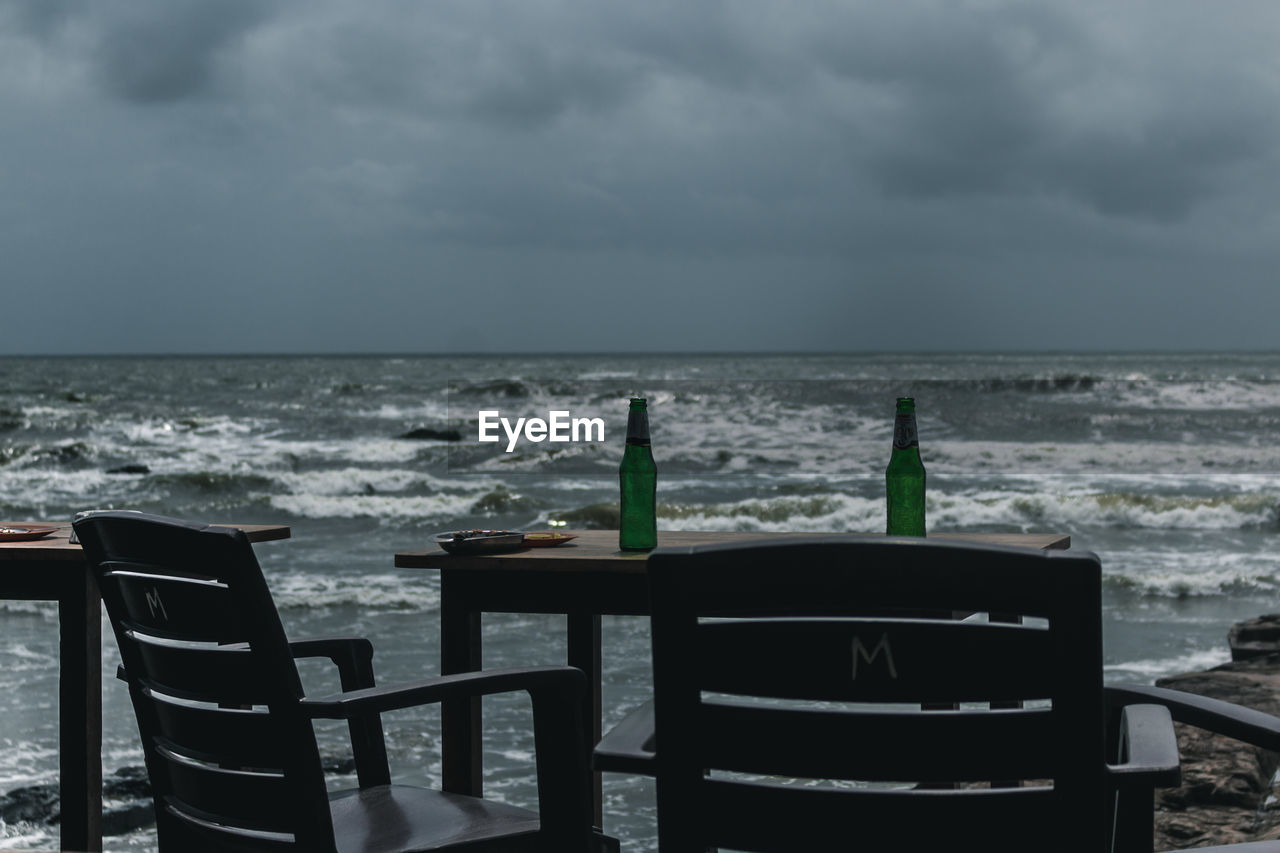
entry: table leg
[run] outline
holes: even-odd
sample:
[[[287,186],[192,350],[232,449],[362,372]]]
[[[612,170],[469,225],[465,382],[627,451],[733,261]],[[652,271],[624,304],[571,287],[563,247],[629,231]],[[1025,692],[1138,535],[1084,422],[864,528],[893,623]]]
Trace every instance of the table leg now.
[[[442,730],[442,788],[447,791],[481,797],[482,785],[481,698],[474,698],[442,702],[441,708]],[[482,657],[480,612],[472,609],[463,592],[451,583],[451,572],[443,571],[441,578],[441,675],[447,675],[480,670]]]
[[[59,700],[60,745],[59,749],[61,817],[60,846],[67,850],[101,851],[102,776],[101,755],[102,732],[101,709],[101,611],[98,590],[86,571],[82,581],[74,584],[59,600],[60,647]]]
[[[592,613],[569,613],[567,631],[568,639],[568,664],[582,670],[587,675],[589,688],[583,704],[583,718],[588,727],[590,750],[598,743],[602,735],[602,645],[601,615]],[[595,826],[602,826],[603,805],[602,778],[600,773],[593,772],[592,784]],[[591,758],[588,754],[588,767]]]

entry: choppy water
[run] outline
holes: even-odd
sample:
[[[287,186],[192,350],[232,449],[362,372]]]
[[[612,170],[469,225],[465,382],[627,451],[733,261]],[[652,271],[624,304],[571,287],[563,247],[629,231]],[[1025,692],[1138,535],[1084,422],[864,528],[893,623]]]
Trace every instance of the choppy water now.
[[[1226,661],[1225,633],[1231,622],[1277,609],[1280,501],[1280,354],[1051,355],[607,356],[468,358],[292,358],[2,359],[6,390],[0,401],[0,519],[59,519],[85,508],[134,508],[197,519],[290,524],[295,538],[257,548],[291,635],[358,633],[374,639],[381,682],[438,673],[438,586],[433,574],[393,569],[393,552],[425,546],[428,534],[458,527],[610,526],[616,513],[616,474],[629,394],[648,394],[660,485],[660,528],[871,531],[883,528],[883,468],[889,456],[894,396],[914,395],[929,486],[930,530],[1063,532],[1104,560],[1107,678],[1143,680]],[[52,604],[0,603],[0,791],[56,778],[56,617]],[[534,803],[527,710],[518,700],[486,699],[488,790],[516,803]],[[605,623],[606,726],[648,695],[648,650],[645,620],[614,618]],[[606,420],[601,444],[476,443],[477,411],[491,407],[510,417],[545,417],[553,409]],[[563,661],[562,617],[509,615],[485,619],[487,666]],[[435,782],[439,773],[438,718],[430,711],[387,715],[396,779]],[[653,849],[652,789],[632,778],[608,777],[606,826],[636,850]],[[124,687],[106,679],[105,772],[141,761]],[[47,827],[6,825],[0,848],[50,842]],[[153,834],[108,838],[108,849],[153,849]],[[459,431],[460,441],[402,437],[421,428]],[[344,728],[321,730],[325,752],[340,754]],[[318,690],[334,688],[319,667],[303,674]],[[103,672],[114,673],[115,650],[107,648]]]

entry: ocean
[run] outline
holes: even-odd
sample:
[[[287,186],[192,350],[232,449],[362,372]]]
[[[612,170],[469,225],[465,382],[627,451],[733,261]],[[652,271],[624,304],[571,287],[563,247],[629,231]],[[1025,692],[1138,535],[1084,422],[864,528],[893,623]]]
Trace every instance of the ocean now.
[[[293,539],[256,546],[291,637],[354,633],[373,639],[381,684],[438,674],[438,579],[433,573],[393,568],[395,551],[427,547],[431,534],[456,528],[616,527],[617,476],[629,395],[647,396],[659,477],[659,529],[883,531],[884,485],[896,396],[914,396],[928,485],[929,531],[1062,532],[1103,559],[1106,679],[1142,681],[1227,661],[1226,631],[1233,622],[1279,609],[1280,354],[1164,353],[1160,354],[1023,354],[613,355],[450,357],[5,358],[0,417],[0,519],[65,519],[83,509],[129,508],[206,521],[288,523]],[[0,794],[57,779],[56,609],[49,603],[0,601]],[[486,790],[516,804],[535,804],[527,703],[511,698],[485,699]],[[648,696],[648,624],[641,618],[605,617],[604,644],[606,728]],[[486,667],[563,662],[563,616],[492,615],[483,622]],[[395,781],[433,785],[440,777],[438,711],[427,709],[385,715]],[[632,777],[606,776],[606,829],[633,851],[656,850],[652,785]],[[104,624],[104,775],[142,764],[126,689],[114,679],[116,651]],[[507,418],[600,418],[604,440],[477,441],[481,411]],[[4,823],[0,848],[54,846],[58,828],[37,819]],[[107,850],[155,850],[154,832],[144,829],[106,838]],[[324,754],[341,759],[346,725],[322,725],[318,731]],[[309,690],[337,689],[324,666],[302,671]],[[333,787],[354,785],[339,763]],[[127,808],[126,794],[107,804]]]

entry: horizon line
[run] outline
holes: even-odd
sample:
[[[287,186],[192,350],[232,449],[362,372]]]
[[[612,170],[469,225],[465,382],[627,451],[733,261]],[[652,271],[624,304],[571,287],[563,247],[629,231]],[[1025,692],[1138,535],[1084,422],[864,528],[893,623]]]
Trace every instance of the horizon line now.
[[[1263,354],[1280,353],[1280,348],[1224,348],[1188,347],[1184,348],[1145,348],[1081,349],[1054,348],[1038,349],[996,348],[958,349],[769,350],[509,350],[452,352],[418,351],[266,351],[188,352],[181,351],[0,353],[0,358],[492,358],[515,357],[586,357],[757,356],[976,355],[1111,355],[1210,354]]]

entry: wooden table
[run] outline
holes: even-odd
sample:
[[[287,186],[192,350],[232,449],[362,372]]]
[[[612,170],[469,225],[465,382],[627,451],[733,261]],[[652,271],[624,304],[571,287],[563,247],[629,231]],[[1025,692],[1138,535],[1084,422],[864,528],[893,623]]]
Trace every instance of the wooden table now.
[[[102,778],[101,755],[101,607],[99,593],[80,546],[68,543],[69,526],[43,539],[0,543],[0,599],[57,601],[59,616],[59,771],[61,814],[60,847],[70,850],[101,851]],[[243,529],[253,542],[289,538],[290,528],[279,525],[227,525]]]
[[[503,554],[481,555],[448,554],[438,547],[395,554],[396,567],[439,570],[441,574],[441,671],[444,675],[481,669],[481,616],[482,612],[561,613],[568,615],[568,664],[586,671],[591,688],[584,702],[584,719],[589,722],[593,746],[601,737],[601,615],[644,615],[648,613],[647,552],[623,552],[618,549],[617,531],[574,531],[580,538],[553,548],[528,548]],[[442,707],[443,784],[446,790],[479,796],[481,789],[481,707],[478,699],[446,703]],[[812,537],[813,533],[687,532],[663,531],[658,534],[658,547],[753,541],[783,536]],[[1071,537],[1058,534],[949,534],[929,538],[1048,549],[1069,549]],[[599,826],[603,812],[599,774],[595,778],[595,819]]]

